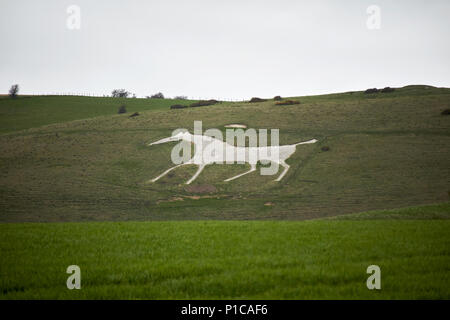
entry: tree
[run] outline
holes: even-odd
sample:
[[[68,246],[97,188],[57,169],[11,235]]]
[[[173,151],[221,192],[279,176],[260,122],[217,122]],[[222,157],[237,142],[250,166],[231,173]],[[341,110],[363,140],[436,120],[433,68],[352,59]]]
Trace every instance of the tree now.
[[[158,93],[157,93],[153,95],[150,96],[150,98],[155,99],[164,99],[164,95],[160,92]]]
[[[124,89],[114,89],[112,92],[112,97],[117,97],[115,98],[120,97],[127,98],[130,94],[129,92]]]
[[[19,90],[19,85],[17,84],[13,85],[12,85],[9,91],[9,96],[12,98],[16,98],[18,94]]]

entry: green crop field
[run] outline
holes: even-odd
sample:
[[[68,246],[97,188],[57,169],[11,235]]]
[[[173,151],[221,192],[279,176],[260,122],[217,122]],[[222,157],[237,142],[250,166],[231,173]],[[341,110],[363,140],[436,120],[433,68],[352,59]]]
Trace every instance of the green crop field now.
[[[203,107],[171,110],[169,105],[190,102],[173,100],[38,96],[0,99],[0,299],[39,298],[147,298],[152,299],[181,298],[346,299],[385,299],[450,298],[450,206],[450,116],[440,113],[450,107],[450,89],[425,86],[407,86],[390,93],[367,94],[356,92],[292,98],[301,104],[279,106],[273,100],[257,103],[229,102]],[[184,184],[197,170],[194,166],[181,167],[154,183],[148,181],[172,166],[170,155],[175,143],[147,146],[151,142],[170,136],[176,128],[192,129],[196,120],[202,120],[203,129],[216,128],[224,131],[227,124],[243,124],[256,129],[279,129],[281,146],[315,138],[319,143],[299,146],[287,162],[292,167],[281,182],[273,181],[277,176],[263,176],[256,172],[227,183],[223,180],[248,170],[248,165],[211,165],[190,185]],[[82,289],[69,291],[65,285],[67,265],[79,265],[82,271]],[[382,290],[366,289],[366,268],[372,264],[380,265],[382,272]],[[116,114],[121,103],[127,105],[127,114]],[[130,118],[135,111],[140,116]]]
[[[11,299],[213,299],[449,299],[450,230],[450,203],[442,205],[413,208],[388,212],[397,216],[397,220],[372,220],[368,212],[364,220],[348,217],[344,220],[282,221],[213,221],[119,222],[12,224],[0,224],[0,248],[2,255],[0,262],[0,298]],[[382,290],[368,290],[366,286],[367,267],[373,263],[381,267]],[[74,264],[81,268],[81,290],[67,290],[65,268]],[[410,210],[421,214],[422,218],[438,215],[448,220],[410,220]]]

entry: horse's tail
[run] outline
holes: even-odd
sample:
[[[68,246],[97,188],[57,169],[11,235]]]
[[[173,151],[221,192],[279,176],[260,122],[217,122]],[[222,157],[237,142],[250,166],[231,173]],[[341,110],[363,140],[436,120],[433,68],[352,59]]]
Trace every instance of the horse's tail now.
[[[308,140],[308,141],[301,142],[294,144],[295,146],[303,144],[312,144],[317,142],[319,140],[313,139],[312,140]]]

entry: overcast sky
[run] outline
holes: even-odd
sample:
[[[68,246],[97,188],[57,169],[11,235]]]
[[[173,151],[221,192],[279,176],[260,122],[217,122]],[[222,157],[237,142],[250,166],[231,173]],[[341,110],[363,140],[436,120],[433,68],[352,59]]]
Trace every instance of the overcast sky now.
[[[184,95],[195,98],[244,99],[252,97],[294,96],[366,89],[370,87],[399,86],[411,84],[425,84],[450,87],[450,0],[336,1],[254,0],[88,0],[84,1],[46,0],[0,0],[0,92],[7,93],[11,84],[18,83],[23,94],[53,93],[58,92],[108,94],[115,88],[124,88],[142,97],[161,91],[167,96]],[[72,30],[66,26],[69,15],[66,8],[76,4],[81,10],[81,28]],[[381,11],[379,29],[369,29],[366,22],[370,16],[373,28],[374,15],[366,13],[369,5],[377,5]]]

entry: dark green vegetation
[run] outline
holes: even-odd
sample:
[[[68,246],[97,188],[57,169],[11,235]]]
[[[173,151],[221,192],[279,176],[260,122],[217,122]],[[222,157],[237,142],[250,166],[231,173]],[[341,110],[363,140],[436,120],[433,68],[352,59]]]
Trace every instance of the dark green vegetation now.
[[[224,103],[205,107],[171,110],[172,100],[63,97],[37,97],[0,100],[4,134],[0,135],[0,167],[0,222],[19,222],[135,220],[236,219],[308,219],[362,211],[386,209],[448,201],[450,188],[450,118],[440,113],[450,107],[450,89],[421,86],[408,86],[389,93],[366,94],[359,92],[295,98],[288,99],[301,101],[300,105],[276,106],[273,100],[257,103]],[[317,144],[298,146],[296,152],[288,161],[292,168],[281,182],[274,182],[275,176],[262,176],[256,172],[230,182],[222,181],[248,169],[245,165],[209,165],[190,187],[184,184],[197,169],[193,166],[178,168],[156,183],[147,182],[172,166],[170,155],[174,143],[149,147],[148,143],[169,136],[175,128],[193,129],[194,120],[203,120],[203,128],[221,128],[230,123],[242,123],[251,128],[280,128],[280,144],[290,144],[313,138],[320,139]],[[117,115],[118,105],[126,103],[128,113]],[[25,130],[12,129],[32,126],[38,127]],[[128,118],[136,110],[140,116]],[[330,151],[322,150],[326,145]]]
[[[219,221],[80,223],[15,224],[0,224],[0,298],[7,299],[51,298],[80,299],[128,298],[163,299],[403,299],[449,299],[450,220],[369,220],[361,221],[316,220],[312,221]],[[373,263],[381,267],[382,290],[371,291],[366,288],[367,267]],[[81,267],[81,290],[67,290],[65,269],[73,263]],[[448,203],[443,205],[386,212],[389,216],[405,214],[408,218],[412,210],[422,217],[433,211],[445,211],[448,218],[450,207]]]

